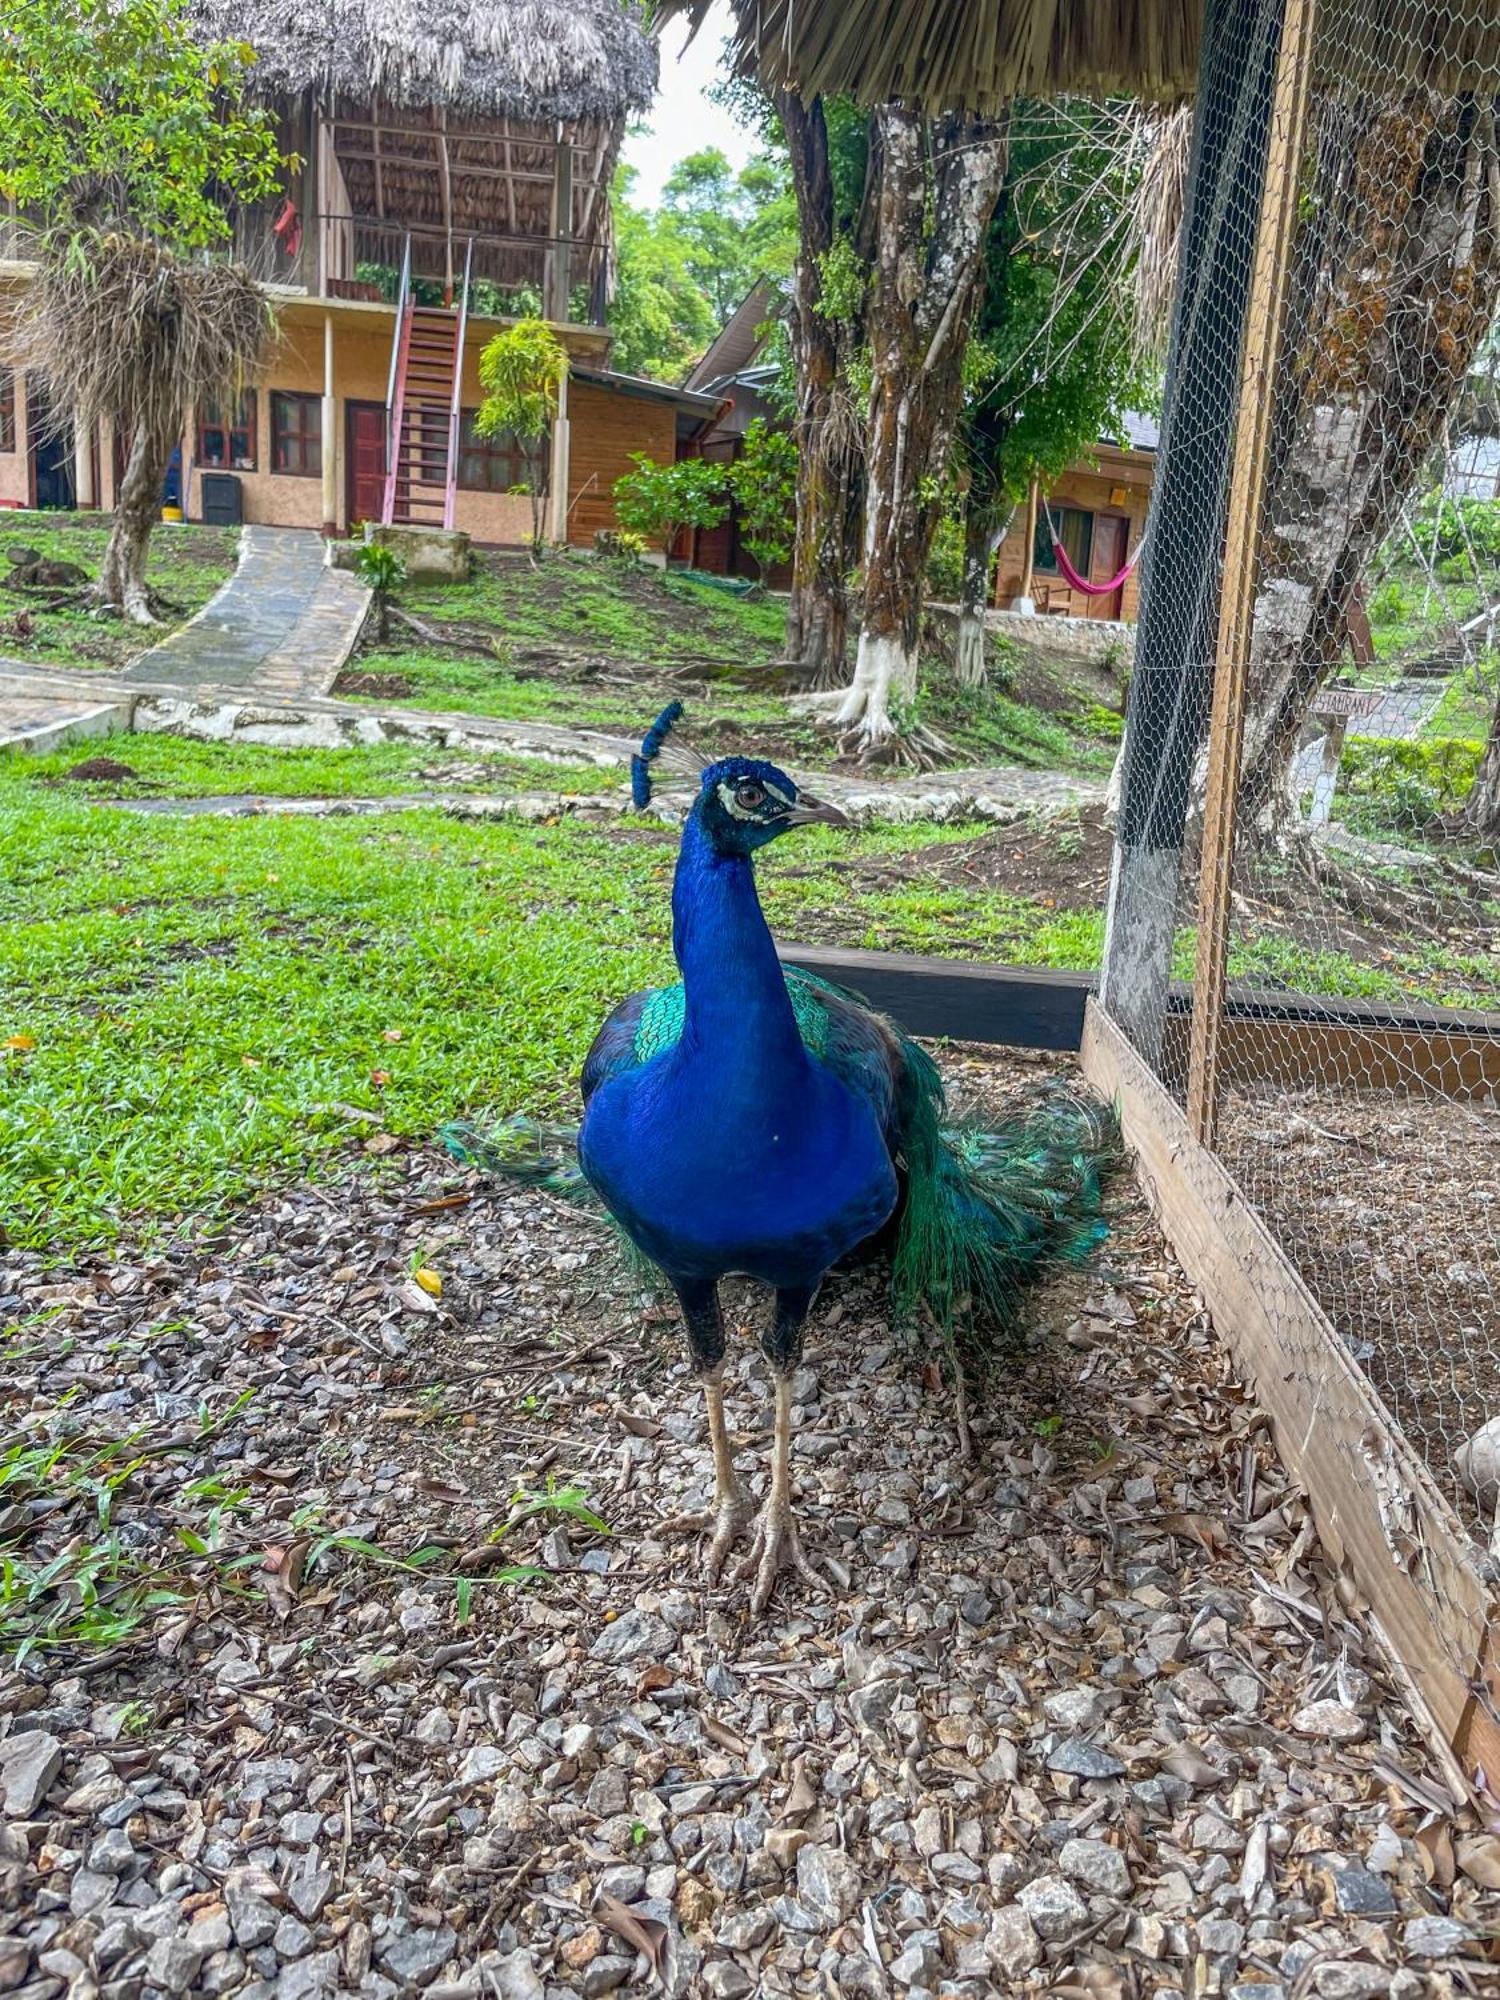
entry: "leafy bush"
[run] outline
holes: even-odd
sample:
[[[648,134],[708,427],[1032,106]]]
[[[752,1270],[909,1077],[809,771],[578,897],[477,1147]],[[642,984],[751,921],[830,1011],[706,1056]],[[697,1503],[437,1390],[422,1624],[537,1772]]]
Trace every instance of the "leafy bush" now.
[[[405,583],[407,573],[405,563],[396,551],[380,543],[366,542],[359,550],[356,567],[359,578],[373,593],[379,640],[384,641],[389,638],[389,603],[391,596]]]
[[[662,544],[669,558],[676,538],[684,528],[710,528],[722,522],[728,509],[724,468],[701,459],[686,459],[670,465],[658,465],[647,453],[631,453],[635,471],[621,476],[613,487],[618,524],[628,532]]]
[[[473,423],[480,438],[509,437],[521,449],[529,476],[511,490],[526,492],[531,498],[533,555],[540,551],[544,538],[545,460],[551,428],[568,368],[567,353],[547,324],[539,318],[524,318],[491,339],[480,354],[479,377],[485,395]]]
[[[792,551],[795,529],[797,453],[791,433],[770,429],[762,418],[755,418],[743,436],[740,457],[728,468],[727,481],[740,513],[742,540],[755,560],[763,578],[774,564],[787,560]]]
[[[1367,610],[1372,624],[1385,625],[1398,625],[1404,623],[1417,606],[1419,600],[1405,589],[1398,579],[1390,578],[1369,595]]]
[[[1410,832],[1460,805],[1469,792],[1484,747],[1482,741],[1459,738],[1437,738],[1410,740],[1352,737],[1346,741],[1341,768],[1341,785],[1356,815],[1384,828]]]
[[[1500,563],[1500,500],[1458,499],[1443,498],[1426,500],[1416,514],[1416,534],[1425,548],[1430,548],[1435,533],[1438,557],[1462,556],[1466,559],[1469,545],[1479,557]]]

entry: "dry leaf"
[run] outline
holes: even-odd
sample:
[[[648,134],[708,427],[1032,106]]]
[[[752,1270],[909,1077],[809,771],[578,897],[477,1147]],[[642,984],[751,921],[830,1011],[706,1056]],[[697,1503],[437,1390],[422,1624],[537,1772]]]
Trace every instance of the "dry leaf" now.
[[[363,1150],[368,1154],[379,1156],[387,1155],[397,1150],[401,1142],[396,1136],[387,1132],[382,1132],[373,1135],[363,1142]]]
[[[1426,1880],[1445,1890],[1452,1886],[1456,1872],[1456,1862],[1450,1830],[1446,1820],[1434,1819],[1418,1830],[1415,1837],[1421,1856]]]
[[[784,1821],[802,1817],[814,1809],[817,1803],[817,1792],[807,1776],[805,1756],[798,1756],[792,1764],[792,1785],[779,1817]]]
[[[596,1912],[603,1925],[628,1945],[646,1957],[658,1980],[662,1973],[662,1960],[668,1936],[667,1926],[656,1919],[633,1911],[610,1894],[602,1894],[599,1899]]]
[[[266,1550],[262,1566],[263,1586],[268,1603],[279,1619],[284,1620],[289,1617],[296,1605],[310,1543],[309,1538],[302,1538],[286,1547],[271,1547]]]
[[[1483,1887],[1493,1889],[1500,1888],[1500,1839],[1491,1833],[1465,1839],[1458,1844],[1456,1857],[1458,1866],[1470,1879]]]
[[[1224,1774],[1188,1743],[1178,1743],[1159,1758],[1160,1767],[1172,1775],[1197,1788],[1210,1788],[1222,1782]]]
[[[637,1694],[638,1698],[663,1690],[673,1685],[674,1677],[671,1671],[661,1664],[653,1664],[644,1670],[637,1684]]]
[[[640,1416],[617,1404],[613,1413],[621,1426],[634,1436],[650,1439],[659,1436],[662,1430],[661,1424],[654,1420]]]
[[[1222,1521],[1203,1513],[1175,1512],[1160,1517],[1160,1525],[1170,1534],[1190,1537],[1211,1554],[1228,1545],[1229,1537]]]
[[[36,1038],[28,1034],[19,1033],[6,1038],[0,1045],[0,1049],[7,1053],[28,1053],[37,1047]]]
[[[401,1042],[404,1038],[404,1030],[397,1028],[388,1028],[382,1032],[382,1038],[385,1042],[393,1044]]]
[[[704,1732],[712,1742],[734,1755],[742,1757],[747,1755],[749,1747],[741,1737],[734,1731],[711,1716],[704,1716],[701,1721]]]

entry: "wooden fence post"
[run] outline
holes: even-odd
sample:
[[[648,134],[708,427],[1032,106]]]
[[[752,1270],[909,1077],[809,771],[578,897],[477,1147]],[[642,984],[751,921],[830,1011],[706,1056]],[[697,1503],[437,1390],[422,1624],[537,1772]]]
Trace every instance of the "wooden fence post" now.
[[[1230,486],[1224,571],[1214,673],[1198,898],[1198,924],[1187,1094],[1188,1124],[1199,1144],[1213,1143],[1218,1109],[1218,1065],[1226,986],[1231,889],[1245,702],[1275,381],[1284,324],[1301,157],[1306,125],[1315,0],[1286,0],[1273,88],[1270,134],[1257,230]]]

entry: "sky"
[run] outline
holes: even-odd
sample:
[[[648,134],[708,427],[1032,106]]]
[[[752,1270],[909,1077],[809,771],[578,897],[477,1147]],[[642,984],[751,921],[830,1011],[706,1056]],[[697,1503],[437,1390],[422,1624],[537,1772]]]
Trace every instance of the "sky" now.
[[[745,164],[757,148],[756,136],[733,122],[726,111],[709,101],[707,92],[718,76],[721,50],[731,22],[730,0],[715,0],[699,34],[688,44],[685,24],[674,21],[661,37],[661,72],[659,93],[645,130],[628,136],[623,151],[624,162],[638,170],[631,197],[637,206],[656,207],[670,169],[685,155],[716,145],[736,168]]]

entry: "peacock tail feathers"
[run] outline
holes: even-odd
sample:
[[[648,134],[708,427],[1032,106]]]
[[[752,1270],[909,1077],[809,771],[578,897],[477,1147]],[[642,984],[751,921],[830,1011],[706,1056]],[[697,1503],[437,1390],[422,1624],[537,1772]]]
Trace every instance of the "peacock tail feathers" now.
[[[929,1314],[950,1345],[984,1346],[1013,1328],[1019,1296],[1026,1284],[1060,1263],[1081,1263],[1107,1236],[1103,1194],[1108,1174],[1124,1157],[1113,1112],[1058,1085],[1044,1087],[999,1124],[947,1119],[939,1083],[921,1088],[909,1111],[903,1150],[906,1185],[892,1256],[892,1299],[898,1316]]]
[[[452,1121],[439,1128],[439,1143],[459,1163],[525,1186],[533,1186],[566,1198],[587,1202],[595,1200],[577,1160],[577,1125],[545,1124],[519,1114],[505,1121],[486,1134],[466,1120]]]
[[[649,806],[652,794],[651,765],[659,754],[673,728],[684,712],[681,700],[674,700],[661,710],[643,737],[639,750],[631,759],[632,804],[642,812]]]

